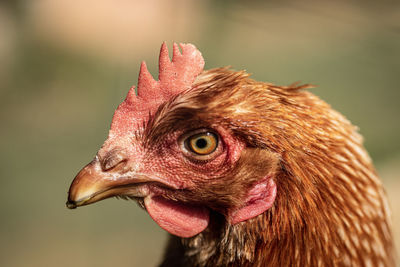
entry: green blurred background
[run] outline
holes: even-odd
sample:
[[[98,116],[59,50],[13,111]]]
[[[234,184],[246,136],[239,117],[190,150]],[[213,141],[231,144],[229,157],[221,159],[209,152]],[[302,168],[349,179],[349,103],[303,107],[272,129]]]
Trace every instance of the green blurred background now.
[[[386,186],[394,213],[395,234],[398,240],[400,235],[400,126],[399,122],[400,108],[400,3],[396,1],[197,1],[178,0],[174,1],[50,0],[23,1],[1,0],[0,5],[0,150],[0,210],[0,266],[155,266],[160,259],[166,235],[148,216],[132,202],[112,199],[72,211],[65,208],[68,187],[74,176],[82,166],[91,160],[106,137],[114,109],[123,99],[131,85],[136,84],[140,60],[146,60],[151,71],[156,77],[158,52],[163,40],[171,47],[172,41],[194,43],[202,51],[208,68],[230,65],[236,69],[246,69],[255,79],[285,85],[298,81],[319,85],[313,91],[359,126],[367,147]]]

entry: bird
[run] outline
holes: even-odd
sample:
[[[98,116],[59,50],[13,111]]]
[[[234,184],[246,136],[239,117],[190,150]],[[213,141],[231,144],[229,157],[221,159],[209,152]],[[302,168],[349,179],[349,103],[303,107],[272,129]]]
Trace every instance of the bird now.
[[[237,71],[227,67],[204,70],[205,61],[200,51],[190,43],[173,44],[172,60],[165,41],[160,49],[158,81],[148,71],[145,61],[141,64],[137,89],[133,86],[114,113],[108,137],[92,161],[77,174],[68,191],[67,207],[72,209],[112,197],[116,197],[136,201],[162,229],[166,230],[170,235],[160,266],[394,266],[394,248],[391,229],[391,213],[382,183],[365,148],[357,127],[329,105],[308,90],[312,85],[296,83],[286,86],[253,80],[245,70]]]

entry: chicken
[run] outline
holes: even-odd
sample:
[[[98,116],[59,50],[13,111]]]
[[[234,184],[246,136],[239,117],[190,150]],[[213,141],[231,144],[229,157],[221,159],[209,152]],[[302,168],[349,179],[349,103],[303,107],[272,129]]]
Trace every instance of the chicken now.
[[[136,200],[159,226],[171,234],[162,266],[394,266],[389,208],[382,185],[362,144],[362,138],[352,124],[327,104],[306,90],[307,85],[278,86],[250,79],[246,71],[233,71],[226,67],[203,71],[204,61],[200,52],[191,44],[174,45],[171,62],[165,42],[161,48],[159,63],[159,80],[155,81],[142,62],[136,94],[133,86],[115,112],[108,138],[92,161],[79,172],[70,186],[67,207],[72,208],[93,203],[112,196]]]

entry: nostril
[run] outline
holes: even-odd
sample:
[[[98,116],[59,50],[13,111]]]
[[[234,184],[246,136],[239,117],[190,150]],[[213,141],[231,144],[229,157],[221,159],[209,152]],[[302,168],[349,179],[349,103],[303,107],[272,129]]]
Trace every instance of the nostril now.
[[[110,170],[122,167],[126,164],[127,160],[125,153],[118,149],[114,149],[109,152],[101,159],[100,158],[100,163],[103,170],[104,171],[110,171]]]
[[[121,167],[126,164],[127,160],[126,159],[122,159],[112,158],[111,159],[106,161],[102,167],[104,171],[108,171],[114,169],[118,168],[116,167]]]

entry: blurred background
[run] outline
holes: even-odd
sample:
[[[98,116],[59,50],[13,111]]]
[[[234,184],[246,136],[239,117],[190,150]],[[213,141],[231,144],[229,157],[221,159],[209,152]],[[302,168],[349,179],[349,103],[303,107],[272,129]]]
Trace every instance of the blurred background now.
[[[400,240],[400,103],[400,1],[257,1],[119,0],[38,0],[34,1],[2,0],[0,4],[0,210],[0,266],[155,266],[161,256],[166,234],[135,203],[112,199],[72,211],[65,208],[68,187],[76,173],[92,159],[106,137],[114,110],[123,99],[131,85],[136,84],[140,61],[145,60],[156,78],[158,54],[161,42],[166,40],[170,49],[173,41],[194,43],[202,52],[206,62],[206,69],[229,65],[236,69],[246,69],[255,79],[285,85],[298,81],[319,85],[313,91],[359,126],[367,147],[386,186],[393,210],[396,239]]]

